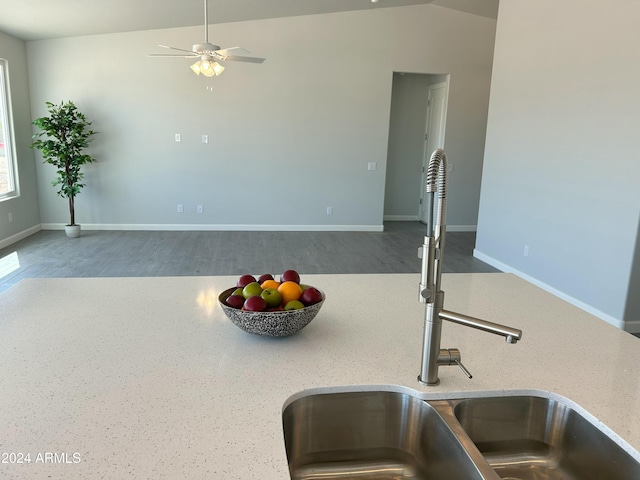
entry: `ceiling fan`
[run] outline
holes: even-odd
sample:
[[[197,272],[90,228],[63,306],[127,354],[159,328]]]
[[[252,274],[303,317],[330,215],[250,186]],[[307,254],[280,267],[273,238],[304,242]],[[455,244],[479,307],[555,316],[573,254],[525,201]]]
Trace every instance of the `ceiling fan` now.
[[[210,78],[221,74],[225,68],[217,62],[232,61],[238,61],[254,63],[260,63],[264,62],[264,58],[246,56],[249,52],[239,47],[234,47],[221,49],[220,46],[209,43],[208,38],[208,9],[207,0],[204,0],[204,17],[205,39],[204,43],[193,44],[191,51],[189,50],[163,45],[157,45],[160,47],[181,52],[183,54],[148,54],[149,57],[199,58],[200,59],[189,67],[198,75],[202,74]]]

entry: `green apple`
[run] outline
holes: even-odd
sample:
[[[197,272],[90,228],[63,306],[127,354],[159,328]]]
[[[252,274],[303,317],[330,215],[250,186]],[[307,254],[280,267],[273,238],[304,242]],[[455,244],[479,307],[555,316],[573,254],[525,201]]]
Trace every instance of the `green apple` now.
[[[231,295],[236,295],[243,296],[243,288],[236,288],[232,293]]]
[[[281,294],[274,288],[265,288],[260,295],[266,302],[268,307],[271,308],[278,307],[282,301]]]
[[[260,285],[256,282],[252,282],[248,284],[242,289],[242,294],[246,300],[247,298],[254,296],[260,296],[262,292],[262,289]]]
[[[284,307],[284,311],[290,310],[294,310],[301,309],[305,308],[304,304],[301,302],[297,300],[290,300]]]

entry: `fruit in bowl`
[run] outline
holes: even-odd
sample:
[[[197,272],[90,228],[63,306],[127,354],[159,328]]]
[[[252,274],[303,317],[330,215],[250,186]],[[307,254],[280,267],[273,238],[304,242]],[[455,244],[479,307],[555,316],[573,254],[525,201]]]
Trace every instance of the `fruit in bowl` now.
[[[310,323],[317,314],[325,299],[323,292],[315,287],[300,284],[300,276],[295,270],[287,270],[280,278],[281,282],[276,281],[271,274],[263,274],[256,282],[256,277],[249,275],[244,275],[239,278],[236,286],[231,287],[220,294],[218,299],[222,309],[229,319],[238,327],[250,333],[277,337],[290,335],[300,330]]]

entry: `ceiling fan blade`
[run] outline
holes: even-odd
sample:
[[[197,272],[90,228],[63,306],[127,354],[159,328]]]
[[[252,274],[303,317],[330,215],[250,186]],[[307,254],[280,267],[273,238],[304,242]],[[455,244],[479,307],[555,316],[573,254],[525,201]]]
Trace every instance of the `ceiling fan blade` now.
[[[186,52],[189,53],[198,55],[197,54],[197,52],[195,52],[192,50],[188,50],[175,47],[168,46],[164,45],[158,45],[159,47],[169,49]]]
[[[217,50],[216,53],[220,54],[224,56],[235,55],[248,55],[250,52],[240,47],[229,47],[231,48],[226,48]]]
[[[196,54],[183,55],[179,54],[147,54],[147,57],[158,57],[179,58],[196,58],[200,56]]]
[[[226,56],[221,56],[220,60],[225,61],[237,61],[253,63],[261,63],[265,61],[265,58],[254,57],[240,56],[233,55],[230,55]]]

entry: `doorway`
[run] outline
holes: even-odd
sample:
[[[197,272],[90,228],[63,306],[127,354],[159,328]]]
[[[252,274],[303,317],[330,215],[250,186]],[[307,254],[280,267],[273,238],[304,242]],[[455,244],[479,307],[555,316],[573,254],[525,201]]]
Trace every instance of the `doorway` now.
[[[393,82],[385,186],[384,221],[424,221],[425,214],[421,206],[423,202],[424,183],[423,172],[433,151],[444,145],[449,78],[447,74],[429,74],[393,73]]]
[[[434,84],[430,84],[428,88],[428,93],[426,121],[426,128],[423,157],[421,186],[426,185],[426,177],[427,167],[432,153],[439,148],[444,148],[445,130],[448,93],[448,82],[441,82]],[[419,208],[420,210],[420,221],[427,223],[426,217],[427,213],[425,196],[426,194],[425,188],[420,188]]]

